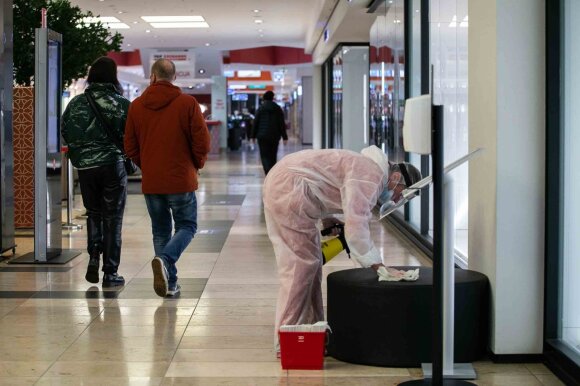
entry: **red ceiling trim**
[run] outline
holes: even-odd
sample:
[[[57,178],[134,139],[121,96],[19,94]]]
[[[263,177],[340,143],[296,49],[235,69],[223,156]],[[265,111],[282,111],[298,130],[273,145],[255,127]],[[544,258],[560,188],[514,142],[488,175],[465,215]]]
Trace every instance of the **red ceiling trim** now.
[[[312,63],[312,56],[305,54],[303,49],[291,47],[271,46],[260,47],[236,50],[230,50],[229,57],[224,57],[224,64],[238,63],[268,65],[283,65],[307,63]]]
[[[118,66],[137,66],[142,64],[141,59],[140,51],[138,49],[133,51],[113,52],[108,52],[107,56],[115,61]]]

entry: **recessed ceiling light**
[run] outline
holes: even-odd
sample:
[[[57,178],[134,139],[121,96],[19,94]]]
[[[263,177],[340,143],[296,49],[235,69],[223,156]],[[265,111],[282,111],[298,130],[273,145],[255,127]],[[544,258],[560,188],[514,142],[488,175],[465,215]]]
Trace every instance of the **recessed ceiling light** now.
[[[205,69],[201,68],[198,70],[199,75],[200,74],[204,74],[206,72]]]
[[[83,22],[86,23],[95,23],[99,22],[104,23],[119,23],[121,22],[118,18],[114,17],[85,17],[87,18],[83,18]]]
[[[131,44],[129,43],[128,42],[127,47],[131,47]]]
[[[257,19],[253,21],[257,24],[262,24],[263,22],[263,20],[259,19]]]
[[[258,9],[254,9],[253,11],[254,13],[258,13],[261,11]]]
[[[207,22],[162,22],[164,23],[162,23],[154,22],[149,24],[154,28],[158,28],[159,29],[164,28],[168,29],[169,28],[209,28],[209,26]]]
[[[138,21],[134,21],[133,24],[138,24],[139,22]]]
[[[123,11],[118,11],[118,14],[122,14],[125,12]]]
[[[143,16],[140,18],[147,22],[151,23],[156,22],[156,23],[163,22],[202,22],[206,20],[201,16],[193,15],[195,16]]]
[[[148,33],[152,32],[148,29],[144,32]]]
[[[209,43],[205,43],[205,46],[208,47],[212,44]]]
[[[124,23],[104,23],[104,24],[107,28],[116,29],[130,29],[130,26]]]
[[[100,22],[102,23],[104,27],[108,28],[117,29],[128,29],[130,28],[127,24],[123,23],[118,19],[115,17],[86,17],[88,18],[83,18],[83,22],[87,24]]]

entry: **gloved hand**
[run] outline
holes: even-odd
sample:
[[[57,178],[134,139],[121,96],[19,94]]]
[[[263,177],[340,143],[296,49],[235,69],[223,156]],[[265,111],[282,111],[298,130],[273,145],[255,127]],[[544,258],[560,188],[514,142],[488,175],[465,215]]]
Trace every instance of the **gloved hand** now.
[[[382,266],[377,269],[378,281],[416,281],[419,277],[419,269],[405,271],[399,270]]]
[[[322,219],[322,228],[323,230],[328,229],[332,229],[330,234],[328,235],[336,236],[340,234],[339,228],[335,226],[338,225],[344,225],[344,222],[341,221],[333,217],[330,217]]]

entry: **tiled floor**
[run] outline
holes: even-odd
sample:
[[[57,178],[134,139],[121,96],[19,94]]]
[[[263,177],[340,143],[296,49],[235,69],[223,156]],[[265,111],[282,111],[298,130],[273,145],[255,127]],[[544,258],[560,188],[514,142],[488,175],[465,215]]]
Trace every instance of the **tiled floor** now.
[[[324,371],[283,371],[273,351],[273,327],[277,287],[276,266],[271,245],[266,233],[261,200],[262,172],[256,152],[212,158],[201,173],[198,195],[199,211],[199,233],[179,261],[179,272],[183,293],[179,299],[167,300],[157,297],[152,288],[150,261],[153,252],[149,220],[142,195],[130,195],[124,220],[121,272],[128,282],[124,289],[103,291],[100,286],[87,283],[83,278],[88,257],[85,252],[65,266],[31,268],[0,263],[0,385],[230,385],[234,386],[331,385],[392,385],[422,376],[419,369],[369,367],[344,363],[327,357]],[[562,384],[541,364],[496,365],[489,362],[475,363],[480,378],[474,383],[481,385],[558,385]],[[425,265],[429,262],[408,244],[382,225],[374,221],[371,226],[375,239],[390,265]],[[83,249],[86,243],[84,230],[64,238],[65,247]],[[343,256],[336,258],[324,268],[325,273],[352,267],[352,263]],[[32,238],[19,238],[17,253],[22,255],[32,249]],[[80,198],[76,198],[77,215],[82,213]]]

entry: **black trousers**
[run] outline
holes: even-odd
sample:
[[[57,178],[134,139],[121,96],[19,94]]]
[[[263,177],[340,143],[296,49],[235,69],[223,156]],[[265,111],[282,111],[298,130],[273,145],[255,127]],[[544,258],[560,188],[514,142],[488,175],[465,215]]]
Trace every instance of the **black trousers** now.
[[[258,142],[260,153],[261,160],[265,174],[267,175],[271,168],[276,164],[277,160],[277,155],[279,143],[279,140],[274,141],[269,139],[259,139],[258,137]]]
[[[122,221],[126,201],[127,189],[127,177],[123,162],[117,163],[79,171],[79,180],[83,201],[87,215],[87,231],[88,243],[87,250],[90,256],[98,256],[101,252],[103,255],[103,263],[102,272],[109,274],[116,273],[120,262]]]

